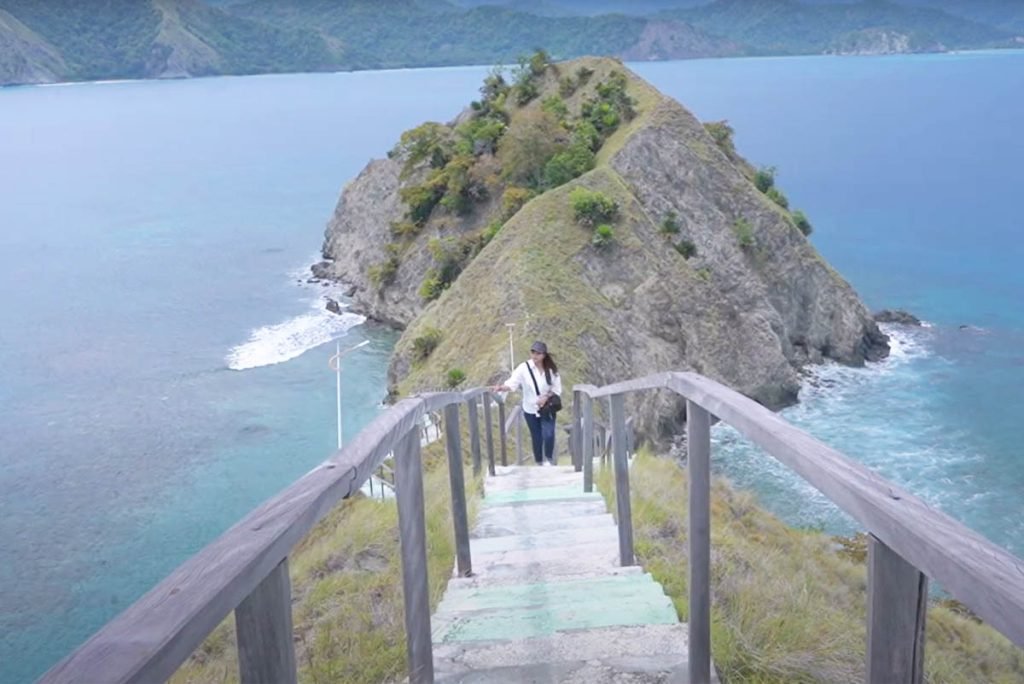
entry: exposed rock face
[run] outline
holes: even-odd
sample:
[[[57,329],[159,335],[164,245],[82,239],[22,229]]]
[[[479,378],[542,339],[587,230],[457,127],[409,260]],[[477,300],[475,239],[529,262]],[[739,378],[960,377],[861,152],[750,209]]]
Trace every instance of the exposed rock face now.
[[[922,326],[921,320],[908,312],[901,310],[892,310],[886,309],[874,314],[874,320],[879,323],[891,323],[915,326]]]
[[[68,69],[57,49],[4,10],[0,9],[0,84],[8,83],[31,84],[56,82]]]
[[[880,28],[870,28],[845,34],[825,53],[840,55],[877,55],[904,54],[916,52],[946,52],[946,47],[938,43],[915,43],[911,36],[904,32]]]
[[[887,340],[850,286],[823,261],[789,216],[751,183],[750,166],[724,153],[692,114],[626,71],[639,115],[605,142],[596,169],[529,202],[512,217],[438,300],[425,307],[414,291],[430,262],[422,250],[407,250],[393,285],[378,291],[366,278],[366,263],[383,258],[388,223],[402,216],[400,167],[396,161],[374,161],[346,189],[328,229],[324,253],[334,260],[317,271],[358,285],[354,305],[372,316],[408,326],[392,358],[391,381],[401,391],[439,387],[449,369],[458,368],[467,374],[467,384],[484,384],[508,372],[507,323],[513,322],[520,351],[534,338],[545,339],[561,366],[566,392],[574,383],[602,384],[668,370],[696,370],[774,408],[795,402],[801,366],[829,359],[855,365],[887,355]],[[592,231],[575,223],[568,194],[577,186],[599,191],[616,200],[620,209],[611,248],[601,250],[591,244]],[[640,435],[653,436],[677,431],[682,419],[682,401],[653,393],[630,400]],[[473,217],[430,222],[432,234],[451,234],[478,229],[495,207],[482,206]],[[412,364],[412,341],[432,328],[441,330],[442,339],[426,361]],[[589,60],[595,82],[622,65],[610,60]],[[666,236],[660,225],[674,211],[680,232]],[[697,254],[687,259],[673,245],[684,239],[693,243]],[[741,240],[737,225],[749,226],[749,235]],[[569,62],[560,72],[575,72],[577,62]]]
[[[744,54],[744,48],[736,43],[710,35],[686,23],[678,21],[660,21],[652,20],[646,24],[637,43],[619,55],[622,59],[631,61],[644,60],[648,61],[660,60],[734,56]]]

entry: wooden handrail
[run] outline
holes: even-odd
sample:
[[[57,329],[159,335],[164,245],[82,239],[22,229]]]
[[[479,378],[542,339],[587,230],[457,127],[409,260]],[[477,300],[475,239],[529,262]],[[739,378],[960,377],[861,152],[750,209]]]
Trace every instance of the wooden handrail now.
[[[869,571],[868,682],[920,682],[927,576],[941,583],[953,596],[1019,646],[1024,646],[1024,562],[901,488],[786,422],[780,416],[733,390],[703,376],[685,371],[656,374],[605,386],[577,385],[573,388],[590,399],[611,396],[613,412],[625,393],[667,388],[687,399],[690,468],[700,467],[700,473],[691,473],[690,516],[691,572],[690,677],[694,684],[707,681],[710,652],[707,555],[703,547],[710,544],[709,529],[698,529],[710,521],[707,501],[706,464],[710,446],[707,422],[711,415],[729,424],[770,455],[792,469],[863,526],[870,533],[871,559]],[[593,421],[584,421],[582,444],[593,439]],[[631,530],[620,529],[620,547],[633,540]],[[615,440],[616,459],[622,449],[623,440]],[[629,514],[627,490],[625,502],[627,522]],[[613,414],[613,428],[621,425]]]
[[[229,613],[251,598],[260,605],[290,606],[289,598],[272,592],[289,592],[286,561],[293,547],[342,500],[357,492],[390,453],[395,451],[396,471],[404,469],[403,457],[418,461],[419,431],[424,415],[472,401],[488,392],[484,387],[460,392],[431,393],[403,400],[378,416],[350,442],[324,462],[266,502],[178,567],[167,577],[39,678],[40,684],[147,683],[167,680]],[[266,643],[280,625],[255,625],[251,631],[258,644]],[[243,682],[248,680],[243,662]],[[422,650],[422,635],[416,647]],[[410,454],[398,452],[400,445]]]

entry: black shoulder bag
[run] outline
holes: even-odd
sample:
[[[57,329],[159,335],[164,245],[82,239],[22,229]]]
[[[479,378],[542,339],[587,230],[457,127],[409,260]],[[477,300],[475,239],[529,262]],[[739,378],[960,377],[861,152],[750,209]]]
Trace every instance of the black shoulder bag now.
[[[560,396],[556,393],[552,392],[550,396],[543,406],[539,408],[538,415],[542,417],[549,416],[554,417],[556,413],[562,409],[562,404]],[[527,367],[534,385],[537,396],[540,396],[539,386],[537,382],[531,367],[531,362],[526,362]]]

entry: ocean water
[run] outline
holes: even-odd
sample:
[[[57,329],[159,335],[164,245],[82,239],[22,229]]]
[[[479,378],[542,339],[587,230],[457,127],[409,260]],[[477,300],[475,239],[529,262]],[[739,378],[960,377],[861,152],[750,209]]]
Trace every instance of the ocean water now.
[[[401,131],[428,119],[447,121],[474,95],[487,69],[475,68],[97,84],[0,90],[0,540],[0,683],[29,682],[247,511],[324,459],[336,445],[334,378],[326,363],[337,339],[345,346],[371,340],[342,364],[344,431],[350,436],[379,412],[394,333],[322,308],[335,290],[304,282],[342,185],[392,145]],[[920,330],[895,330],[893,358],[865,369],[817,368],[788,418],[1019,554],[1024,553],[1020,495],[1024,477],[1014,429],[1024,417],[1019,388],[1024,380],[1024,323],[1019,159],[1024,158],[1024,53],[977,53],[941,56],[724,60],[633,65],[638,72],[706,120],[729,119],[740,151],[758,165],[777,165],[779,185],[815,224],[814,243],[874,308],[903,306],[930,322]],[[795,524],[843,530],[848,524],[827,502],[725,430],[716,428],[715,465]]]

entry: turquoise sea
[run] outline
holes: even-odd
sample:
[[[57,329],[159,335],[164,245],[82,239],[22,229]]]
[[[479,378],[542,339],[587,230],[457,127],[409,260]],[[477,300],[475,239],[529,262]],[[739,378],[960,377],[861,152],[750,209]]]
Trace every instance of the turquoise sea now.
[[[245,512],[324,459],[336,444],[334,378],[326,363],[335,343],[372,342],[346,359],[342,372],[345,433],[351,436],[380,410],[393,332],[323,310],[323,298],[338,292],[305,281],[341,187],[371,158],[382,156],[402,131],[427,119],[450,120],[474,96],[487,68],[469,68],[93,84],[0,89],[0,543],[0,684],[31,681]],[[740,151],[758,165],[775,165],[782,190],[812,219],[816,246],[874,308],[905,307],[930,323],[920,330],[895,330],[893,358],[865,369],[817,368],[788,418],[903,485],[1019,555],[1024,555],[1024,471],[1015,428],[1024,421],[1024,268],[1020,188],[1024,186],[1024,52],[875,58],[782,58],[638,64],[635,70],[706,120],[729,119]],[[716,428],[716,465],[795,524],[844,530],[847,521],[797,479],[745,447],[728,430]]]

